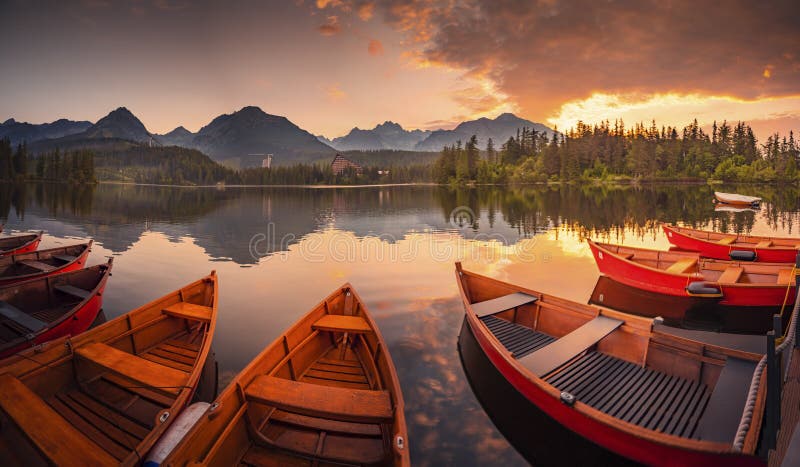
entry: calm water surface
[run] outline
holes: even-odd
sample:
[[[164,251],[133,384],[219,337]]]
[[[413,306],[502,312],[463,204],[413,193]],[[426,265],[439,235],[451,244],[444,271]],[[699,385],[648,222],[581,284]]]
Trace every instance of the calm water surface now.
[[[800,210],[797,188],[767,187],[721,187],[764,197],[766,202],[759,211],[716,212],[709,186],[619,188],[575,187],[488,188],[455,190],[436,187],[310,188],[178,188],[108,185],[80,189],[54,185],[0,186],[0,216],[6,224],[5,233],[40,229],[46,232],[42,248],[95,239],[90,265],[114,255],[114,272],[104,299],[105,314],[110,319],[215,270],[220,278],[219,320],[214,341],[223,386],[260,351],[317,302],[344,282],[351,282],[368,305],[387,342],[398,371],[405,398],[412,462],[416,465],[525,464],[494,427],[469,389],[455,346],[463,312],[457,294],[453,262],[461,259],[468,269],[585,303],[599,276],[584,237],[667,249],[668,243],[654,222],[661,220],[745,233],[798,236]]]

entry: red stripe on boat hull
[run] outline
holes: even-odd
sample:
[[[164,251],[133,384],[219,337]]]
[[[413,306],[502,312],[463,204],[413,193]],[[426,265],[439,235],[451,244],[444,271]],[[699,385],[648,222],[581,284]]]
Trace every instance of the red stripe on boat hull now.
[[[689,465],[704,466],[715,465],[738,466],[760,466],[765,464],[757,457],[730,453],[718,454],[684,449],[637,437],[591,418],[564,404],[538,386],[521,373],[499,352],[495,348],[485,334],[481,324],[476,317],[467,315],[467,324],[483,352],[501,375],[523,396],[534,406],[559,424],[600,447],[624,458],[648,465]],[[569,453],[564,453],[567,464]]]

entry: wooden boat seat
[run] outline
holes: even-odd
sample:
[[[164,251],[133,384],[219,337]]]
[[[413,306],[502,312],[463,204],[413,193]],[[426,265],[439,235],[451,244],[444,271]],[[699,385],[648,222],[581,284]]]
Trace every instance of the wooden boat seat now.
[[[735,237],[725,237],[719,240],[718,243],[724,245],[729,245],[736,241],[737,237],[733,236]]]
[[[187,373],[131,354],[102,343],[92,343],[81,347],[74,351],[77,355],[98,365],[145,385],[154,387],[167,392],[178,393],[188,381]]]
[[[514,357],[518,359],[523,357],[554,341],[554,338],[546,334],[532,330],[531,328],[489,315],[480,319],[493,334]]]
[[[773,246],[773,242],[770,240],[763,240],[755,245],[756,248],[768,248]]]
[[[364,318],[356,316],[350,316],[327,314],[321,318],[312,325],[312,329],[323,331],[338,332],[361,333],[371,333],[372,329]]]
[[[47,459],[54,465],[72,465],[99,466],[116,465],[120,462],[110,455],[75,428],[17,378],[10,374],[0,374],[0,407]]]
[[[162,310],[165,314],[179,318],[203,322],[210,322],[212,314],[212,308],[206,306],[194,304],[186,302],[178,302]]]
[[[536,375],[541,377],[560,367],[594,345],[623,324],[623,321],[600,315],[569,333],[549,344],[518,360],[524,366]]]
[[[538,297],[523,293],[518,292],[481,302],[471,304],[472,309],[478,317],[482,317],[508,310],[537,301]]]
[[[66,255],[53,255],[52,258],[59,260],[63,262],[68,263],[73,261],[77,259],[77,257],[76,256]]]
[[[357,423],[339,421],[328,419],[307,416],[276,409],[270,416],[270,421],[276,421],[286,425],[292,425],[305,428],[333,433],[339,433],[351,435],[366,436],[382,436],[381,426],[379,424]]]
[[[0,315],[28,329],[33,332],[37,332],[49,326],[46,322],[42,321],[4,301],[0,301]]]
[[[727,443],[731,443],[735,436],[746,401],[751,381],[757,362],[735,358],[728,356],[725,364],[698,425],[695,437],[699,439]]]
[[[53,287],[57,290],[61,292],[81,299],[82,300],[87,298],[91,296],[91,292],[81,288],[66,284],[60,284]]]
[[[50,272],[58,268],[56,267],[39,261],[33,260],[21,260],[20,263],[26,266],[39,270],[43,272]]]
[[[257,376],[248,386],[245,393],[248,400],[273,406],[281,410],[308,416],[357,423],[390,423],[393,418],[393,411],[389,392],[385,390],[367,390],[332,387],[300,382],[266,375]]]
[[[779,269],[776,283],[780,285],[786,285],[795,283],[794,271],[793,269]]]
[[[674,274],[683,274],[687,272],[691,269],[695,267],[697,263],[697,258],[682,258],[671,265],[666,269],[666,272]]]
[[[726,268],[717,280],[718,283],[725,284],[733,284],[738,282],[743,272],[743,267],[728,266],[730,267]]]

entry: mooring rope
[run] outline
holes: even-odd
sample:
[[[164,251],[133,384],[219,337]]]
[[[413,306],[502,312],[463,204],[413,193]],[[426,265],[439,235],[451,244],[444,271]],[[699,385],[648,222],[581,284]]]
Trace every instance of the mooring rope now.
[[[733,444],[733,449],[739,452],[743,449],[744,441],[747,433],[750,428],[761,382],[762,375],[767,362],[767,355],[764,355],[758,363],[754,372],[746,402],[744,411],[739,424]],[[775,353],[776,357],[786,349],[793,348],[796,338],[796,322],[800,308],[800,294],[796,294],[796,299],[785,337],[781,343],[775,347]],[[786,368],[791,364],[792,350],[788,354]]]

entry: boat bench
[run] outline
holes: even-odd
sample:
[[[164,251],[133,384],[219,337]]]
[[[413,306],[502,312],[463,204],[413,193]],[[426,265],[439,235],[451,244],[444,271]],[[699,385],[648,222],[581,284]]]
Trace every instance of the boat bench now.
[[[197,321],[204,322],[210,322],[213,311],[211,307],[184,302],[179,302],[161,310],[166,314],[174,317]]]
[[[666,269],[666,272],[674,274],[683,274],[687,272],[691,269],[695,267],[697,263],[697,258],[682,258],[671,265]]]
[[[730,444],[734,439],[746,402],[751,382],[757,363],[753,361],[728,356],[705,410],[699,421],[694,437],[698,439],[725,443]]]
[[[9,373],[0,375],[0,407],[13,422],[48,460],[53,465],[70,465],[99,466],[118,465],[118,461],[80,432],[18,379]]]
[[[755,248],[767,248],[772,247],[773,243],[771,240],[765,240],[760,242],[755,245]]]
[[[537,301],[538,297],[523,293],[518,292],[488,300],[471,304],[472,310],[479,318],[515,308],[527,304]]]
[[[779,285],[785,285],[794,284],[795,280],[795,273],[793,269],[782,269],[778,271],[776,283]]]
[[[102,343],[92,343],[75,349],[76,354],[82,358],[137,382],[171,393],[177,393],[181,391],[188,380],[188,373],[148,360],[139,357]]]
[[[53,255],[52,258],[68,263],[73,261],[77,259],[77,257],[76,256],[66,255]]]
[[[0,315],[28,329],[33,332],[37,332],[47,327],[47,323],[36,318],[28,314],[8,303],[4,301],[0,301]]]
[[[56,269],[58,267],[35,260],[21,260],[20,263],[24,265],[38,270],[44,272],[50,272]]]
[[[311,325],[314,330],[334,332],[365,333],[371,333],[372,329],[364,318],[356,316],[350,316],[327,314]]]
[[[269,405],[282,410],[308,416],[357,423],[390,423],[393,419],[393,411],[389,392],[385,390],[365,390],[323,386],[264,375],[255,378],[246,388],[245,395],[248,400]]]
[[[600,315],[551,343],[517,360],[524,366],[536,375],[541,377],[555,370],[594,345],[623,324],[623,321]]]
[[[91,296],[92,292],[81,288],[66,284],[54,285],[54,289],[58,291],[74,297],[80,298],[82,300],[87,298]]]
[[[737,238],[738,237],[732,236],[734,237],[725,237],[719,240],[717,243],[724,245],[729,245],[735,242]]]
[[[734,284],[738,282],[743,272],[743,267],[730,266],[725,269],[716,282],[722,284]]]

